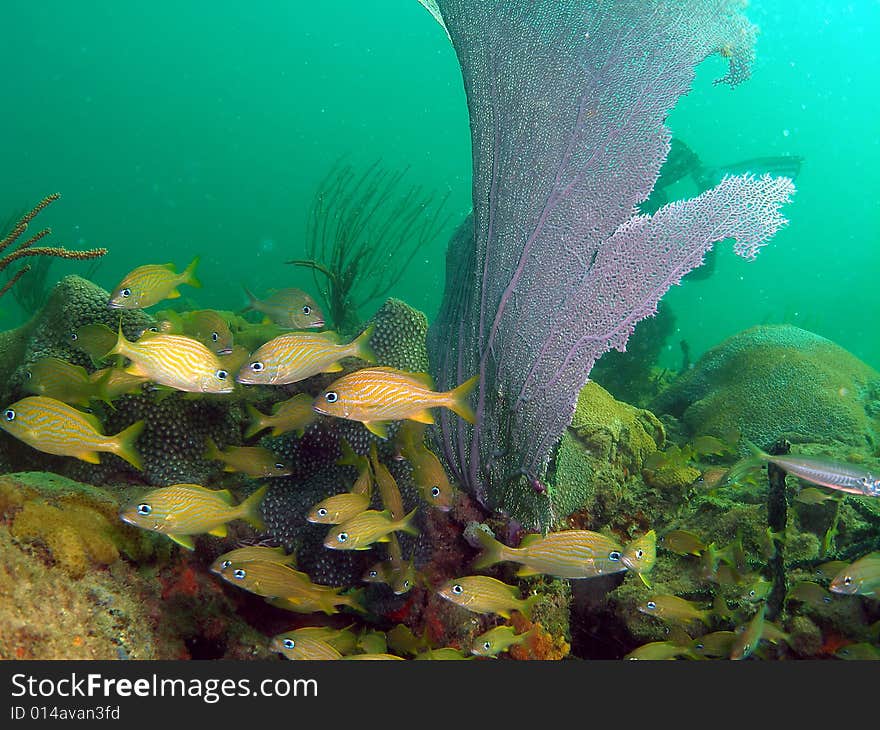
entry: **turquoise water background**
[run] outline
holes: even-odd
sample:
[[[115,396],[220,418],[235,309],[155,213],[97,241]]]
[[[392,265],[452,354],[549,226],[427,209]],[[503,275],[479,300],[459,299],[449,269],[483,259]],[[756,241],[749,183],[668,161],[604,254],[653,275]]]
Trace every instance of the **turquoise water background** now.
[[[416,0],[308,2],[156,2],[146,6],[114,2],[9,1],[0,8],[4,40],[0,47],[0,221],[56,190],[64,196],[37,220],[54,228],[53,241],[79,248],[106,246],[111,250],[94,278],[111,289],[127,271],[143,263],[175,262],[181,269],[198,253],[203,290],[184,290],[198,306],[237,309],[245,304],[242,282],[258,291],[291,285],[314,289],[310,275],[280,262],[302,255],[306,216],[316,186],[340,155],[360,167],[380,158],[387,168],[409,167],[406,180],[449,195],[448,209],[458,221],[470,208],[470,135],[459,70],[446,35]],[[878,275],[880,271],[880,149],[876,71],[880,30],[880,2],[754,0],[746,13],[761,28],[753,77],[736,90],[711,85],[725,64],[716,57],[702,64],[694,88],[669,117],[670,127],[709,165],[761,156],[792,154],[805,157],[794,203],[783,210],[791,222],[751,264],[738,259],[723,244],[715,273],[706,280],[689,282],[668,294],[678,325],[664,358],[674,367],[680,361],[679,340],[686,339],[695,355],[741,329],[760,323],[790,322],[828,337],[880,368]],[[432,317],[441,299],[447,231],[417,257],[394,293]],[[23,317],[11,295],[0,300],[0,329],[16,325]],[[85,263],[55,263],[51,277],[85,270]],[[674,188],[683,197],[697,192],[687,182]]]

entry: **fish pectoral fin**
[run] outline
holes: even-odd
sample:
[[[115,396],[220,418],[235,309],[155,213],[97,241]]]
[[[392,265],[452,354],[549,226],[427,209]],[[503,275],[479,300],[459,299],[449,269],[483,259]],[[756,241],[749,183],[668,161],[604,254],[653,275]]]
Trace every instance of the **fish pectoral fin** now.
[[[172,289],[166,296],[166,299],[171,299],[180,298],[181,296],[180,292],[175,288],[176,289]]]
[[[221,499],[228,505],[234,505],[235,501],[233,496],[228,489],[219,490],[216,494]],[[224,531],[225,535],[225,525],[223,525]],[[213,532],[208,534],[214,534]]]
[[[141,377],[148,377],[147,373],[135,362],[130,362],[128,366],[123,369],[124,372],[131,375]]]
[[[432,424],[435,422],[431,412],[429,409],[424,409],[426,410],[419,411],[409,416],[409,419],[421,423],[428,424]]]
[[[77,454],[77,458],[92,464],[100,464],[100,458],[98,453],[94,451],[87,451],[85,452],[81,452]]]
[[[539,571],[534,570],[525,566],[521,566],[516,572],[515,575],[518,577],[526,577],[530,576],[539,575]]]
[[[329,365],[321,371],[323,372],[328,373],[338,372],[344,369],[340,363],[336,362]]]
[[[226,524],[223,524],[214,528],[207,533],[210,535],[220,537],[227,537],[227,528]]]
[[[179,545],[189,550],[194,550],[195,546],[192,536],[188,535],[182,535],[168,534],[168,537],[173,541]]]
[[[363,422],[363,425],[372,433],[380,438],[384,439],[388,439],[387,422],[383,421],[373,421],[371,422]]]

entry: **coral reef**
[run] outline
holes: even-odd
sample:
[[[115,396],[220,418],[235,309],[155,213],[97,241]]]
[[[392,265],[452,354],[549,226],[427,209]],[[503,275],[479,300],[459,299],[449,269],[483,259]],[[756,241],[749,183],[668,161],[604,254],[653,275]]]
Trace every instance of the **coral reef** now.
[[[735,335],[705,353],[691,370],[680,376],[650,407],[656,413],[667,413],[680,418],[691,434],[708,434],[723,437],[735,431],[758,445],[767,445],[782,437],[794,443],[846,444],[871,454],[880,443],[880,374],[828,339],[789,325],[757,326]]]

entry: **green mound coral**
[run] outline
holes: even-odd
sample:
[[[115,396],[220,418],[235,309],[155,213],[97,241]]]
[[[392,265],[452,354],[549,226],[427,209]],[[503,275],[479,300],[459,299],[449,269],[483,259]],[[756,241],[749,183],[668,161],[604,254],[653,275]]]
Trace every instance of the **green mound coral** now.
[[[594,523],[603,524],[643,510],[645,505],[638,504],[645,490],[639,475],[643,461],[665,443],[664,429],[658,419],[649,412],[616,400],[596,382],[589,382],[580,393],[573,418],[561,441],[555,457],[555,468],[549,481],[553,512],[559,522],[575,512],[586,511]]]
[[[828,339],[789,325],[754,327],[731,337],[704,354],[691,370],[682,375],[651,404],[654,413],[668,413],[681,419],[691,434],[711,434],[722,438],[736,431],[762,447],[782,437],[794,443],[842,443],[873,452],[880,442],[880,374]]]

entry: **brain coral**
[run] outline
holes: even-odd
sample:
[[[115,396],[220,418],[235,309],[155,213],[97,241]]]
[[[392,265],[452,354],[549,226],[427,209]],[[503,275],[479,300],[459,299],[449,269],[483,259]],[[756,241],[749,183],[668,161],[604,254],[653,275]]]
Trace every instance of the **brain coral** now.
[[[652,405],[654,413],[669,413],[681,419],[692,435],[709,434],[724,438],[736,430],[744,437],[764,447],[782,436],[795,443],[826,443],[839,442],[868,450],[876,449],[880,432],[880,374],[832,341],[790,325],[756,326],[731,337],[705,353],[692,369],[676,380]]]

